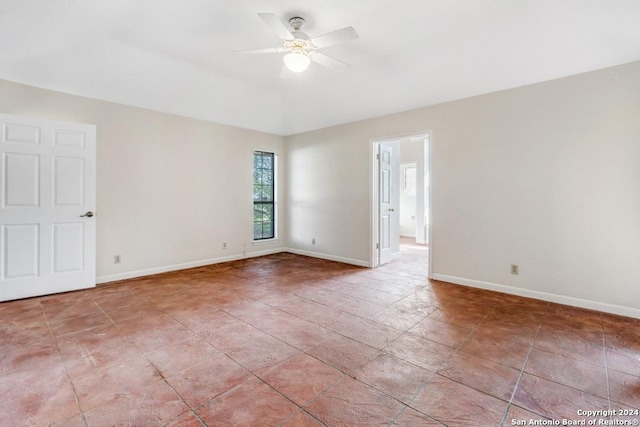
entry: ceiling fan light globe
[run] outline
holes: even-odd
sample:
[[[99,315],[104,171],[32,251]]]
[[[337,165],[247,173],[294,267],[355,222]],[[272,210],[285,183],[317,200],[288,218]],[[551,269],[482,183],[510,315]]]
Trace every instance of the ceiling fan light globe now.
[[[308,55],[302,53],[296,52],[292,52],[285,55],[283,59],[285,67],[293,72],[302,72],[306,70],[309,66],[311,61]]]

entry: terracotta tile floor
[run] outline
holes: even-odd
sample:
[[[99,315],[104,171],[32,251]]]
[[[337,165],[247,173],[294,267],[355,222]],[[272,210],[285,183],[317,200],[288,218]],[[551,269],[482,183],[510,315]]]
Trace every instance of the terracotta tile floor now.
[[[374,270],[288,254],[281,254],[103,285],[94,289],[0,304],[0,426],[345,426],[516,425],[518,420],[639,419],[623,416],[587,418],[578,414],[579,410],[640,409],[640,321],[632,319],[426,280],[427,248],[404,244],[402,258]]]

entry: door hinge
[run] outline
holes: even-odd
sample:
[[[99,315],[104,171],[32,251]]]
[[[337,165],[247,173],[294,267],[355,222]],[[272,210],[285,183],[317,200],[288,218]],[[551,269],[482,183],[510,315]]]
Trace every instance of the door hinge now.
[[[376,243],[376,249],[379,249],[380,248],[379,243]]]
[[[377,160],[380,160],[380,154],[377,154]]]

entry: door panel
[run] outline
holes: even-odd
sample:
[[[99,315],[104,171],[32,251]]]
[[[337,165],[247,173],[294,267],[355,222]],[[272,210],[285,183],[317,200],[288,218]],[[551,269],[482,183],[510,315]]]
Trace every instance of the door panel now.
[[[64,157],[55,157],[54,164],[54,202],[55,206],[82,206],[84,203],[84,190],[83,186],[85,181],[84,174],[85,166],[84,159],[80,158]]]
[[[40,144],[40,126],[32,126],[12,123],[8,121],[3,122],[3,142],[15,143]]]
[[[95,217],[80,217],[87,212],[95,210],[95,126],[58,122],[0,114],[0,201],[0,301],[67,291],[95,286]]]
[[[39,200],[39,190],[40,184],[39,173],[40,169],[39,164],[39,156],[31,154],[3,153],[4,180],[5,184],[3,202],[4,207],[37,207]]]
[[[84,225],[81,221],[76,223],[53,224],[54,236],[54,265],[53,274],[72,271],[81,271],[83,267],[84,242],[85,238],[84,233]]]
[[[56,146],[67,146],[81,148],[85,148],[85,134],[81,132],[66,131],[58,129],[55,132],[55,137],[54,142]]]
[[[381,203],[385,205],[391,205],[391,196],[390,198],[391,190],[391,181],[390,176],[391,174],[389,169],[381,169]]]
[[[380,244],[380,249],[383,251],[389,250],[391,243],[391,219],[389,214],[385,214],[381,216],[381,221]]]
[[[4,225],[2,235],[2,247],[4,251],[4,263],[7,267],[4,269],[3,279],[8,279],[37,277],[39,272],[39,250],[40,232],[38,224],[16,224],[14,225]]]

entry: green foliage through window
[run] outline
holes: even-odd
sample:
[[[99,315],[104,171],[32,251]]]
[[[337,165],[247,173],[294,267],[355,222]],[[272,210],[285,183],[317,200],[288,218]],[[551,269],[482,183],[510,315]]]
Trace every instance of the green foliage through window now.
[[[253,236],[254,240],[270,239],[275,237],[275,207],[274,192],[275,194],[274,181],[275,168],[274,159],[274,153],[254,151],[253,170],[253,197],[254,205]]]

